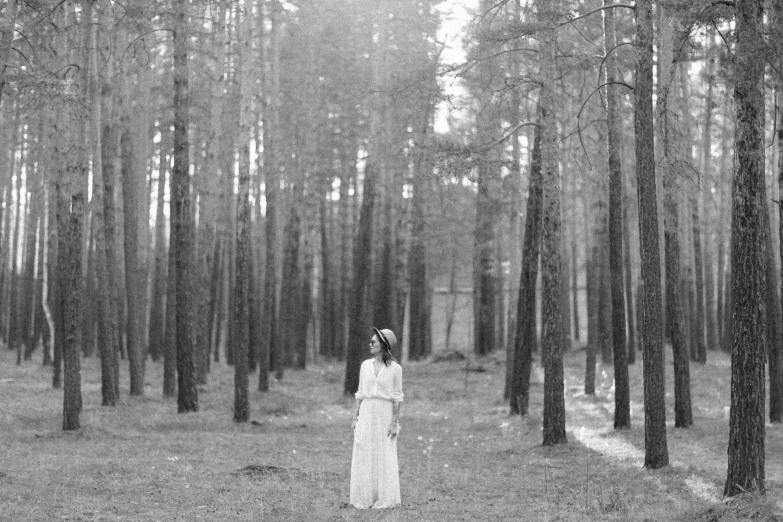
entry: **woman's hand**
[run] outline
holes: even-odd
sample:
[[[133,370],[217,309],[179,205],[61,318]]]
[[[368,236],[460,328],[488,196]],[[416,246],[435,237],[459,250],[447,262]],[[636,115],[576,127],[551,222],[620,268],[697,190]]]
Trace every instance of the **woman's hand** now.
[[[394,422],[392,422],[389,427],[387,431],[387,436],[391,437],[392,439],[396,437],[398,433],[398,424]]]

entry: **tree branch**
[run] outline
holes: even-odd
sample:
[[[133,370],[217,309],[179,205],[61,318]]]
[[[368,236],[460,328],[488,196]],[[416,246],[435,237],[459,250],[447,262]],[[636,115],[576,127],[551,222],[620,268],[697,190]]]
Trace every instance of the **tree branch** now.
[[[475,151],[482,152],[490,149],[498,145],[510,137],[514,135],[515,132],[521,128],[527,126],[537,126],[541,125],[537,122],[527,121],[515,125],[508,130],[504,135],[497,139],[487,143],[481,144],[476,147]]]
[[[582,14],[573,18],[569,18],[567,21],[559,23],[556,27],[561,27],[572,23],[587,17],[597,12],[602,11],[606,9],[613,8],[625,8],[633,10],[635,9],[635,4],[612,4],[610,5],[602,6]]]

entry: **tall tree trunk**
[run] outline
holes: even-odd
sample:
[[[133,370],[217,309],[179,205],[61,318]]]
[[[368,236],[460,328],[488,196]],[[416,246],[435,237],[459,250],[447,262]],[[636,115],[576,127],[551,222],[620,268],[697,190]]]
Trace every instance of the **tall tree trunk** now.
[[[118,266],[116,211],[114,200],[115,184],[115,162],[119,145],[119,135],[115,124],[112,98],[113,94],[109,81],[111,73],[109,72],[102,88],[102,106],[101,153],[102,210],[103,240],[105,251],[104,259],[106,272],[107,298],[104,320],[106,330],[104,339],[110,346],[106,347],[113,370],[109,376],[113,381],[115,388],[115,395],[119,397],[119,361],[121,337],[119,305]]]
[[[628,191],[624,191],[623,220],[623,257],[625,289],[626,318],[628,327],[627,358],[628,365],[634,364],[636,360],[636,345],[637,331],[635,303],[633,290],[634,286],[633,275],[633,266],[631,258],[630,237],[630,221],[628,208],[631,202]]]
[[[735,101],[737,122],[735,144],[737,168],[733,184],[732,233],[732,298],[733,302],[731,404],[729,424],[728,467],[724,496],[733,496],[747,492],[765,492],[765,375],[766,317],[764,304],[766,251],[764,237],[764,200],[765,196],[764,157],[764,93],[763,80],[765,63],[757,57],[765,47],[763,32],[763,4],[756,0],[737,0],[736,5],[736,60],[745,65],[736,71]]]
[[[700,198],[701,190],[696,194],[694,194],[691,200],[693,247],[694,251],[695,279],[695,306],[693,324],[694,331],[692,335],[694,346],[692,348],[696,355],[696,361],[703,364],[706,363],[706,346],[704,338],[705,330],[705,315],[704,304],[705,290],[704,261],[702,248],[701,209]]]
[[[368,163],[365,169],[365,181],[358,227],[358,234],[354,251],[354,259],[352,299],[350,307],[348,344],[346,354],[346,368],[344,384],[344,394],[349,395],[355,394],[358,389],[359,381],[359,370],[363,359],[366,354],[365,344],[370,327],[367,320],[368,315],[366,309],[367,298],[366,294],[368,277],[370,273],[371,261],[373,208],[375,195],[374,190],[375,177],[374,166]]]
[[[354,208],[357,200],[356,193],[356,166],[354,158],[346,153],[341,162],[341,170],[340,197],[338,211],[338,215],[340,235],[340,261],[341,273],[339,300],[340,305],[338,338],[336,345],[336,357],[340,360],[347,356],[347,329],[349,325],[349,310],[353,277],[352,257],[354,240],[353,234],[355,213]],[[353,152],[353,140],[349,140],[346,148],[349,152]],[[354,197],[349,197],[349,188],[353,183]]]
[[[74,90],[66,93],[71,99],[64,108],[65,133],[72,132],[68,142],[69,148],[65,154],[65,165],[60,171],[67,199],[60,199],[69,206],[62,208],[62,218],[58,224],[58,268],[61,287],[60,299],[62,303],[64,391],[63,406],[63,430],[76,430],[80,428],[80,415],[82,408],[79,339],[79,328],[81,323],[83,223],[88,173],[88,157],[86,145],[88,120],[82,112],[82,104],[75,101],[88,99],[88,83],[77,75],[77,80],[65,88]],[[81,50],[89,47],[91,24],[81,20]],[[87,0],[82,4],[85,19],[92,21],[93,0]],[[89,72],[86,53],[80,52],[79,57],[83,70]]]
[[[177,0],[175,5],[174,24],[174,162],[172,174],[172,184],[175,207],[171,215],[171,230],[176,239],[174,254],[175,258],[176,298],[176,351],[178,382],[178,413],[198,411],[198,399],[195,376],[193,336],[194,318],[193,301],[194,229],[190,195],[188,136],[189,120],[188,116],[189,106],[187,50],[187,27],[188,23],[187,0]]]
[[[169,242],[167,261],[166,296],[165,316],[164,345],[163,397],[172,397],[177,396],[177,330],[176,325],[177,295],[176,286],[177,282],[176,267],[176,237],[174,227],[170,227]],[[175,209],[175,202],[171,199],[169,205],[170,210],[169,216],[173,216]],[[170,194],[173,194],[173,170],[169,178]]]
[[[16,191],[13,226],[10,247],[8,251],[10,260],[9,275],[10,285],[9,308],[8,349],[17,351],[17,364],[21,364],[20,318],[19,299],[20,272],[18,262],[23,247],[20,240],[22,234],[21,225],[24,219],[23,210],[26,206],[22,203],[26,196],[25,186],[22,181],[22,174],[26,167],[23,163],[27,141],[23,136],[23,132],[19,129],[14,131],[19,133],[19,162],[12,160],[12,167],[10,173],[13,177]],[[15,159],[17,151],[15,146],[13,153]]]
[[[767,341],[767,349],[769,380],[769,416],[770,422],[783,422],[783,370],[781,358],[783,347],[783,336],[781,330],[783,326],[783,313],[781,309],[781,302],[778,292],[778,276],[776,269],[771,223],[767,198],[763,202],[763,215],[765,219],[764,228],[764,238],[766,249],[766,274],[767,282],[765,292],[766,301]]]
[[[122,182],[125,274],[126,288],[126,341],[130,374],[130,395],[144,395],[144,383],[146,351],[143,346],[143,339],[141,333],[141,315],[143,311],[139,291],[142,287],[139,276],[138,253],[139,246],[138,229],[138,212],[139,206],[136,176],[135,155],[132,131],[127,121],[121,132],[120,143],[122,163],[121,176]],[[125,99],[125,110],[130,110],[130,99]]]
[[[522,258],[517,306],[517,320],[514,347],[513,370],[510,393],[510,413],[524,415],[528,413],[530,378],[532,363],[532,355],[537,346],[536,315],[536,287],[542,231],[543,184],[541,146],[542,134],[540,124],[534,131],[533,149],[531,157],[525,225],[522,252]]]
[[[117,314],[109,280],[109,266],[106,234],[104,188],[104,161],[114,162],[114,154],[110,147],[114,144],[111,124],[104,125],[104,118],[107,122],[112,117],[111,90],[108,84],[112,67],[107,67],[101,75],[97,67],[97,41],[93,40],[96,44],[91,47],[90,64],[94,84],[92,96],[92,130],[95,141],[93,160],[93,222],[95,241],[95,268],[97,279],[97,295],[99,314],[98,322],[100,330],[99,334],[103,342],[100,341],[102,405],[107,406],[115,406],[119,397],[118,375],[116,371],[118,366]],[[97,24],[92,24],[93,39],[97,38]]]
[[[670,114],[676,107],[676,92],[673,88],[676,67],[673,63],[672,47],[674,31],[672,18],[665,8],[661,7],[659,11],[659,50],[658,73],[658,105],[659,109],[658,122],[659,141],[662,145],[660,165],[663,169],[664,211],[665,235],[666,307],[668,334],[671,341],[674,362],[675,414],[675,427],[689,427],[692,423],[690,394],[689,355],[684,329],[685,325],[682,298],[688,295],[681,290],[681,258],[679,237],[678,208],[681,188],[677,180],[676,167],[680,150],[677,144],[683,137],[677,135]]]
[[[370,295],[373,311],[371,321],[380,328],[400,329],[394,322],[395,312],[394,313],[395,304],[393,303],[395,275],[394,252],[394,228],[391,223],[393,212],[393,206],[389,192],[385,191],[384,195],[379,195],[381,200],[386,197],[385,205],[381,205],[383,209],[379,217],[385,217],[381,232],[380,251],[376,259],[373,281],[373,291]]]
[[[301,238],[301,221],[300,210],[304,202],[303,182],[297,182],[295,186],[292,206],[288,220],[284,228],[283,236],[285,240],[283,255],[283,276],[281,284],[280,313],[280,332],[279,341],[281,358],[275,368],[275,373],[278,380],[282,379],[284,366],[292,367],[301,365],[302,361],[297,360],[297,342],[300,325],[298,319],[301,314],[301,300],[302,280],[299,263],[299,257]]]
[[[482,356],[494,350],[496,341],[495,336],[496,294],[494,242],[495,238],[494,208],[496,203],[493,199],[495,183],[497,175],[494,171],[498,168],[495,155],[491,149],[482,153],[477,169],[476,190],[476,205],[473,260],[473,348],[475,355]],[[476,126],[479,143],[489,142],[494,138],[498,124],[497,111],[492,99],[492,63],[490,43],[485,36],[490,30],[491,17],[487,14],[481,18],[481,35],[478,44],[481,53],[485,55],[479,63],[482,90],[488,101],[483,109],[476,115]],[[488,13],[493,6],[491,0],[481,0],[482,10]]]
[[[627,429],[631,428],[629,381],[626,348],[626,307],[624,291],[623,270],[623,189],[620,145],[621,139],[617,86],[612,83],[616,81],[615,26],[613,8],[604,9],[604,37],[606,58],[606,80],[607,134],[609,177],[609,254],[612,315],[613,360],[614,364],[615,398],[614,429]],[[611,4],[613,0],[604,0],[604,6]]]
[[[266,251],[263,301],[262,310],[262,341],[259,357],[259,391],[269,390],[268,374],[271,367],[279,363],[279,346],[277,335],[277,220],[278,207],[277,194],[279,189],[278,172],[279,168],[278,164],[279,158],[278,149],[279,139],[276,135],[280,127],[280,14],[282,7],[277,0],[270,0],[268,4],[270,12],[269,64],[269,74],[264,76],[265,104],[265,118],[263,124],[264,133],[263,140],[264,150],[265,190],[266,212],[265,235]]]
[[[574,339],[579,346],[581,342],[581,324],[579,310],[578,261],[578,250],[575,230],[571,239],[571,261],[570,265],[571,271],[571,290],[572,312],[572,321],[574,332]],[[575,223],[573,228],[576,228]]]
[[[333,358],[339,325],[334,276],[337,272],[333,268],[332,237],[332,224],[333,215],[330,194],[332,190],[331,184],[332,174],[323,174],[320,179],[319,202],[319,230],[321,242],[321,315],[320,319],[319,352],[322,357]]]
[[[593,237],[593,245],[588,247],[590,254],[586,256],[587,311],[588,331],[588,335],[586,351],[585,366],[584,391],[585,395],[595,395],[596,368],[599,339],[598,330],[600,296],[598,287],[597,264],[600,257],[598,252],[599,248],[595,243],[596,239]]]
[[[660,255],[659,251],[653,125],[652,91],[653,87],[653,25],[651,0],[637,0],[635,4],[636,40],[635,122],[638,206],[639,210],[641,273],[643,289],[641,312],[640,341],[644,359],[645,451],[645,467],[655,469],[668,465],[668,455],[665,420],[664,375],[661,322]]]
[[[783,267],[783,202],[780,201],[783,197],[783,112],[778,111],[777,120],[777,163],[776,168],[778,179],[778,202],[777,206],[779,215],[778,224],[779,244],[781,267]],[[776,90],[778,97],[783,93],[783,73],[779,68],[783,59],[780,52],[783,45],[781,38],[783,34],[783,1],[777,0],[772,2],[771,25],[771,37],[777,45],[778,57],[778,66],[776,78]],[[775,374],[779,377],[783,371],[783,363],[781,359],[783,347],[783,323],[781,307],[783,309],[783,273],[779,273],[780,300],[775,311],[777,315],[777,325],[778,344],[776,349],[771,345],[771,352],[776,352],[778,367]],[[772,381],[770,387],[770,422],[783,422],[783,399],[781,395],[783,390],[779,389],[777,394],[772,392]],[[772,374],[773,359],[770,354],[770,374]],[[774,253],[770,252],[768,256],[773,257]],[[770,234],[774,234],[774,230],[770,230]]]
[[[509,214],[510,254],[510,264],[509,283],[510,289],[507,316],[507,332],[505,341],[506,351],[506,379],[504,389],[504,399],[511,399],[511,388],[514,372],[514,360],[516,344],[517,317],[517,307],[521,269],[522,226],[520,217],[522,201],[522,172],[521,163],[520,128],[515,128],[510,138],[512,151],[510,173],[511,179],[510,188],[511,206]],[[511,105],[509,113],[511,127],[517,127],[521,121],[521,96],[519,88],[514,88],[511,93]],[[509,62],[508,66],[513,75],[521,74],[520,53],[509,53]],[[514,0],[512,7],[512,16],[515,21],[521,20],[521,0]],[[574,304],[576,339],[579,340],[578,312],[577,301],[575,297]],[[576,293],[576,283],[572,287]],[[576,271],[575,261],[572,265]]]
[[[430,310],[427,304],[427,295],[429,286],[427,272],[425,234],[426,230],[425,203],[431,167],[424,149],[420,148],[416,153],[414,162],[412,207],[411,214],[411,243],[409,252],[408,265],[410,282],[409,305],[409,349],[408,356],[410,360],[420,360],[430,355],[432,348],[427,341],[430,319]],[[428,99],[420,129],[418,145],[423,146],[430,126],[430,109],[431,105]]]
[[[726,253],[726,243],[725,230],[731,230],[731,220],[726,203],[732,196],[724,194],[733,182],[733,167],[730,155],[727,151],[733,135],[733,126],[725,124],[723,130],[722,143],[724,144],[721,161],[720,180],[718,191],[719,204],[718,225],[718,246],[717,253],[718,257],[717,296],[717,311],[719,342],[720,348],[727,353],[731,352],[730,302],[731,296],[731,255]],[[727,96],[726,105],[729,105]],[[731,236],[728,243],[731,244]],[[727,119],[729,118],[727,109]]]
[[[715,76],[715,61],[714,28],[708,28],[707,32],[705,72],[707,87],[703,128],[704,132],[704,139],[702,147],[702,172],[705,180],[717,179],[715,165],[712,160],[712,140],[714,92]],[[705,233],[704,263],[705,307],[706,349],[713,350],[718,348],[718,339],[716,310],[714,269],[715,265],[713,256],[715,252],[712,248],[711,234],[709,227]],[[709,224],[710,214],[706,213],[705,219]],[[702,192],[700,190],[698,197],[703,200]],[[708,181],[708,187],[712,189],[712,183]]]
[[[152,360],[156,361],[164,355],[166,277],[166,269],[167,249],[165,243],[166,233],[164,210],[166,172],[170,172],[171,135],[169,122],[162,122],[160,126],[160,156],[157,184],[157,191],[155,213],[155,257],[152,277],[153,283],[152,287],[151,306],[148,339]]]
[[[233,314],[234,328],[234,422],[247,422],[249,417],[248,379],[249,331],[249,305],[251,257],[250,153],[249,144],[253,131],[250,119],[252,115],[251,103],[252,99],[251,87],[252,77],[251,59],[252,35],[252,0],[244,0],[241,9],[241,23],[237,24],[243,33],[239,35],[241,50],[239,70],[240,80],[240,96],[239,173],[237,199],[235,278],[234,286],[235,294]]]
[[[562,284],[561,195],[558,159],[558,146],[555,86],[557,74],[555,66],[555,55],[557,47],[557,30],[552,26],[543,31],[539,56],[542,81],[540,97],[541,109],[542,201],[542,248],[541,252],[542,292],[542,355],[544,377],[543,445],[552,445],[566,442],[563,362],[562,357]],[[559,19],[559,7],[539,5],[539,15],[551,15],[551,20]]]

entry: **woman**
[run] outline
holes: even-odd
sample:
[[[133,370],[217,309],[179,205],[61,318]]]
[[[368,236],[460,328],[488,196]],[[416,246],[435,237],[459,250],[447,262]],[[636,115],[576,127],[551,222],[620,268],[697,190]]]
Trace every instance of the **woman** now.
[[[361,364],[358,390],[355,396],[355,409],[351,427],[354,433],[354,441],[351,470],[350,503],[357,508],[393,508],[401,503],[396,442],[399,431],[398,416],[403,397],[402,386],[402,369],[392,356],[391,351],[398,343],[392,330],[372,328],[373,333],[370,343],[370,353],[374,356]]]

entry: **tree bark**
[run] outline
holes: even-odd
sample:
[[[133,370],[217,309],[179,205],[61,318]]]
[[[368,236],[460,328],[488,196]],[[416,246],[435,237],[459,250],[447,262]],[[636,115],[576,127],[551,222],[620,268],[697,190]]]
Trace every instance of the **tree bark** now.
[[[419,360],[431,355],[431,347],[427,341],[427,333],[429,329],[430,315],[430,310],[427,305],[428,280],[427,273],[425,234],[426,226],[425,210],[426,194],[426,188],[429,180],[430,166],[425,149],[419,149],[416,154],[413,181],[411,240],[408,264],[410,283],[409,306],[409,349],[408,356],[410,360]],[[421,146],[426,138],[430,123],[430,104],[428,100],[420,132],[419,139]]]
[[[644,361],[645,447],[645,467],[656,469],[668,465],[668,455],[665,420],[664,375],[661,327],[660,263],[655,172],[652,95],[653,83],[653,25],[651,0],[637,0],[635,6],[637,54],[636,58],[635,107],[635,119],[637,188],[639,204],[640,250],[643,292],[641,309],[640,340]]]
[[[90,63],[95,92],[92,93],[93,112],[92,130],[95,141],[93,161],[93,223],[95,239],[95,267],[97,278],[97,294],[98,300],[100,337],[104,340],[100,344],[101,370],[101,383],[102,405],[107,406],[115,406],[119,396],[119,391],[117,370],[118,365],[117,315],[109,281],[109,266],[106,233],[103,172],[106,167],[104,161],[114,162],[114,155],[110,145],[116,144],[112,139],[111,124],[103,125],[104,118],[107,122],[112,116],[111,92],[109,82],[112,67],[106,67],[105,76],[101,75],[97,67],[97,52],[95,52],[98,42],[94,39],[95,43],[92,47]],[[97,38],[97,28],[94,24],[91,29],[93,38]]]
[[[285,239],[283,255],[283,274],[281,286],[280,311],[280,330],[279,343],[281,357],[275,367],[275,375],[278,380],[282,379],[284,366],[293,367],[303,365],[304,361],[298,360],[298,349],[297,342],[300,325],[298,319],[301,314],[302,278],[299,264],[301,235],[301,222],[300,211],[304,198],[302,183],[296,183],[294,189],[293,204],[283,234]]]
[[[517,320],[514,347],[513,370],[510,394],[510,414],[526,415],[528,411],[529,399],[530,375],[532,367],[532,355],[537,346],[536,317],[536,286],[542,230],[542,208],[543,204],[541,142],[541,128],[539,124],[535,130],[529,177],[527,207],[522,252],[522,259],[517,307]]]
[[[715,58],[714,29],[709,27],[707,32],[705,73],[707,85],[706,89],[704,121],[704,140],[702,148],[702,171],[705,179],[717,179],[715,165],[712,160],[712,141],[714,93],[715,75]],[[713,256],[715,252],[712,248],[711,233],[705,232],[704,278],[705,290],[705,311],[706,349],[713,350],[718,349],[719,339],[717,328],[714,269],[715,265]],[[709,221],[709,212],[705,219]],[[701,190],[698,195],[701,199]]]
[[[600,297],[597,282],[598,279],[596,271],[597,260],[599,257],[598,251],[599,247],[594,244],[588,247],[590,250],[590,254],[586,256],[586,277],[588,336],[587,341],[585,362],[584,395],[595,395],[596,369],[599,338],[598,334],[599,308]]]
[[[266,178],[265,185],[266,214],[265,233],[266,252],[261,335],[262,342],[259,355],[259,391],[268,391],[269,387],[268,374],[271,367],[279,363],[279,346],[277,335],[277,218],[278,209],[277,194],[279,188],[278,173],[278,148],[279,139],[276,135],[280,127],[280,12],[282,8],[277,0],[268,1],[270,13],[270,33],[268,54],[269,74],[264,76],[265,106],[263,127],[264,131],[263,140],[264,149],[263,164]]]
[[[776,132],[777,136],[777,163],[776,168],[778,179],[778,199],[777,206],[779,215],[778,226],[780,258],[781,266],[783,268],[783,202],[779,201],[783,198],[783,112],[778,111]],[[783,91],[783,74],[779,68],[783,58],[780,52],[783,45],[781,38],[783,34],[783,1],[775,0],[772,5],[770,38],[777,44],[778,58],[778,66],[776,78],[776,92],[779,97]],[[777,353],[778,368],[774,375],[780,376],[783,371],[783,363],[781,359],[783,347],[783,324],[781,324],[783,312],[783,272],[779,276],[780,299],[776,304],[778,344],[777,348],[769,351]],[[772,378],[770,388],[770,422],[783,422],[783,389],[779,389],[777,394],[772,392]],[[772,374],[773,359],[770,354],[770,374]],[[774,253],[770,252],[768,257],[773,257]],[[774,230],[770,230],[770,234],[774,234]]]
[[[555,27],[551,26],[543,31],[539,55],[542,83],[540,95],[541,113],[542,203],[542,248],[541,252],[542,292],[542,356],[544,375],[543,445],[552,445],[566,442],[564,389],[563,375],[561,291],[562,285],[561,195],[558,156],[557,115],[556,110],[557,102],[554,90],[556,85],[555,55],[558,41]],[[550,14],[552,20],[559,19],[558,6],[548,7],[539,4],[539,14],[545,17]]]
[[[783,347],[783,338],[781,330],[783,323],[783,313],[781,309],[781,301],[777,291],[778,285],[778,276],[776,269],[771,223],[767,198],[763,200],[764,234],[766,253],[765,265],[767,282],[765,292],[766,301],[767,341],[767,349],[769,380],[769,420],[774,423],[783,421],[783,370],[781,358]]]
[[[612,8],[604,10],[604,36],[606,59],[606,89],[608,162],[609,168],[609,257],[612,312],[612,328],[615,396],[614,429],[631,429],[629,381],[626,348],[626,309],[623,274],[623,192],[620,139],[619,102],[616,85],[612,84],[616,79],[616,60],[615,49],[616,43],[614,13]],[[611,5],[612,0],[604,0],[604,6]]]
[[[629,365],[634,364],[636,360],[636,349],[637,329],[634,290],[633,266],[631,258],[629,212],[628,208],[631,202],[627,191],[624,191],[623,197],[625,201],[623,208],[623,257],[625,289],[626,318],[628,327],[627,352],[627,361]]]
[[[153,282],[152,289],[148,341],[152,360],[156,361],[164,355],[165,323],[166,269],[167,249],[165,243],[165,234],[166,230],[164,216],[165,183],[166,173],[170,171],[171,134],[169,122],[162,122],[159,127],[161,136],[160,145],[155,214],[155,255],[152,278]]]
[[[189,103],[187,40],[188,17],[187,12],[188,0],[177,0],[175,5],[174,24],[174,161],[172,173],[172,184],[175,207],[172,216],[171,229],[176,240],[174,254],[175,258],[176,296],[176,352],[178,383],[178,413],[194,412],[198,410],[198,395],[196,385],[194,360],[193,331],[194,304],[191,299],[193,295],[194,235],[193,215],[190,196],[188,136],[189,120]]]
[[[136,176],[135,155],[132,131],[127,121],[122,126],[120,145],[122,162],[121,175],[122,183],[125,275],[126,287],[126,341],[130,374],[130,395],[144,396],[144,384],[146,352],[141,333],[141,325],[142,303],[139,293],[141,286],[139,275],[138,250],[139,250],[138,213],[139,206]],[[130,100],[126,98],[124,110],[130,110]],[[123,120],[130,119],[127,115]]]
[[[766,318],[764,302],[766,279],[766,251],[764,237],[764,204],[765,192],[764,169],[764,95],[763,81],[765,62],[759,58],[765,47],[763,32],[763,4],[757,0],[737,0],[736,5],[736,61],[745,65],[737,70],[735,93],[737,126],[735,136],[736,172],[733,184],[732,227],[732,296],[733,302],[731,404],[729,424],[728,467],[723,496],[734,496],[744,492],[765,492],[765,375]]]
[[[359,381],[359,370],[363,359],[366,353],[365,344],[369,334],[370,326],[367,322],[366,299],[366,288],[371,265],[372,231],[375,173],[371,170],[375,167],[368,163],[365,170],[365,181],[358,226],[358,234],[354,251],[353,287],[349,321],[349,333],[346,357],[346,370],[344,384],[344,394],[349,395],[355,394],[358,389]]]

